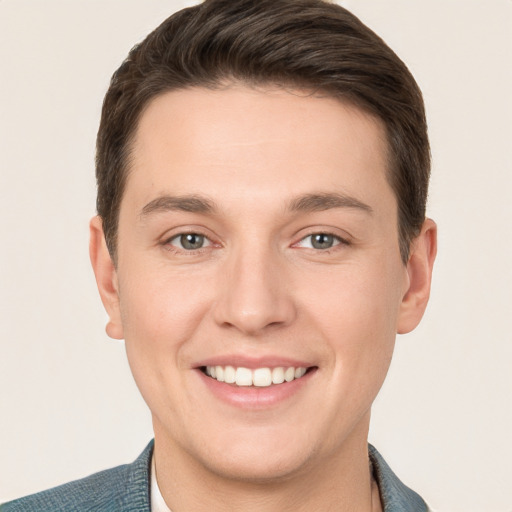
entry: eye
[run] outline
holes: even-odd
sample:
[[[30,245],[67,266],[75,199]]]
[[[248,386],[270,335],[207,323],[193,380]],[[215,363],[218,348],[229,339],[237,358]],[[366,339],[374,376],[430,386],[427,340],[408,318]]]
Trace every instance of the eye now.
[[[168,244],[183,250],[187,251],[191,251],[201,249],[212,244],[205,236],[198,233],[184,233],[174,237],[168,241]]]
[[[301,240],[298,245],[302,247],[310,248],[318,250],[326,250],[345,242],[342,239],[332,234],[326,233],[314,233],[309,235]]]

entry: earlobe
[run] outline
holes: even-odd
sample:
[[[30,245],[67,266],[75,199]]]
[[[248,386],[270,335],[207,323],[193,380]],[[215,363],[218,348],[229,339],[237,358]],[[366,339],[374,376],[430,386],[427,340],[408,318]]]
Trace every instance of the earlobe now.
[[[110,318],[105,329],[109,337],[116,339],[123,339],[123,331],[120,312],[117,276],[116,269],[106,245],[102,224],[102,219],[98,216],[94,216],[90,222],[90,239],[89,250],[91,262],[95,275],[96,281],[102,302]]]
[[[407,287],[403,296],[398,318],[397,327],[398,334],[404,334],[413,330],[419,323],[425,311],[429,298],[430,294],[432,271],[437,249],[437,227],[434,221],[430,219],[426,219],[418,236],[412,243],[411,251],[407,265]]]

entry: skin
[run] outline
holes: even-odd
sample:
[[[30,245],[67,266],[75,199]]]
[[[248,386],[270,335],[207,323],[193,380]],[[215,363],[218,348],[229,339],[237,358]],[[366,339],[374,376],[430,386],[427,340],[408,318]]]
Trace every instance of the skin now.
[[[133,159],[120,209],[117,266],[113,264],[105,245],[100,218],[91,220],[91,257],[101,296],[110,318],[107,331],[111,337],[125,339],[129,362],[139,389],[151,409],[155,434],[155,457],[160,490],[173,512],[212,510],[277,511],[326,510],[379,510],[379,500],[368,471],[367,438],[371,405],[382,384],[389,366],[397,333],[409,332],[419,323],[428,300],[432,267],[436,250],[436,226],[428,219],[413,244],[409,261],[404,266],[399,254],[396,199],[386,179],[387,146],[381,121],[333,98],[314,96],[303,91],[263,90],[234,84],[215,91],[198,88],[169,92],[151,101],[140,121],[133,144]],[[247,408],[224,402],[212,393],[196,365],[210,358],[293,358],[315,369],[294,394],[273,404]],[[197,197],[215,207],[208,211],[183,211],[165,197]],[[180,245],[181,233],[197,233],[206,237],[204,247],[190,251]],[[332,234],[333,246],[324,250],[312,246],[312,233]],[[297,208],[299,197],[318,195],[316,208]],[[336,201],[326,201],[325,195],[338,194]]]

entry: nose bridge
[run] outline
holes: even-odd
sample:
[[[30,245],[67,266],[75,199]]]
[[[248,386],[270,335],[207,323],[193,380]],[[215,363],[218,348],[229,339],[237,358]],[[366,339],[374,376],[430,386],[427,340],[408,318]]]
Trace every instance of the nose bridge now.
[[[215,313],[217,322],[225,326],[231,326],[247,334],[256,334],[268,327],[284,325],[290,322],[295,313],[293,303],[287,289],[282,257],[277,250],[268,244],[260,243],[252,243],[242,245],[231,252],[221,275],[220,294]]]

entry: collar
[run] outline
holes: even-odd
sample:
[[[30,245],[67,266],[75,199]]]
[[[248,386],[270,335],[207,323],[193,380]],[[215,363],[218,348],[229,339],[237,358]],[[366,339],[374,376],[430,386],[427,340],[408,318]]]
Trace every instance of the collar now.
[[[384,512],[429,512],[429,508],[423,499],[415,492],[409,488],[396,476],[375,447],[369,444],[368,448],[370,461],[375,479],[378,485]],[[149,503],[153,497],[149,489],[152,478],[153,441],[152,440],[136,461],[130,466],[129,477],[129,488],[140,492],[129,493],[134,498],[128,510],[135,512],[150,510]],[[145,483],[146,493],[140,493],[141,483]],[[153,486],[157,492],[155,496],[159,494],[158,486]],[[155,510],[166,510],[157,508]]]
[[[151,440],[144,450],[134,462],[126,467],[126,471],[124,483],[124,492],[121,493],[124,508],[120,507],[123,512],[151,512],[150,501],[150,491],[151,463],[154,445],[154,440]]]
[[[428,512],[429,508],[421,497],[415,492],[402,483],[398,477],[393,472],[380,454],[373,446],[368,444],[369,456],[372,467],[373,473],[378,485],[384,512]]]

